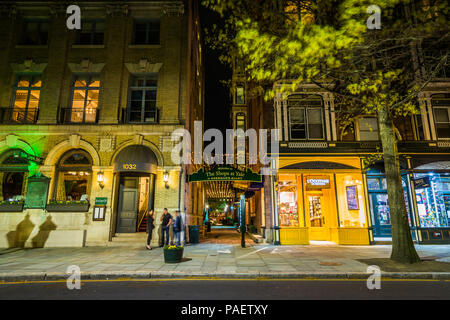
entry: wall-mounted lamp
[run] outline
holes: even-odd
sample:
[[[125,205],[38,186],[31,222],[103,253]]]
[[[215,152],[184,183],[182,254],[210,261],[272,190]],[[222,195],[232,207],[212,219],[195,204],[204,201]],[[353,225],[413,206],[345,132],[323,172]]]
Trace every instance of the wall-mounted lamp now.
[[[166,170],[163,175],[163,180],[165,184],[165,188],[168,189],[169,189],[168,180],[169,182],[169,172]]]
[[[97,175],[97,181],[101,189],[105,188],[104,187],[104,176],[103,172],[98,172]]]

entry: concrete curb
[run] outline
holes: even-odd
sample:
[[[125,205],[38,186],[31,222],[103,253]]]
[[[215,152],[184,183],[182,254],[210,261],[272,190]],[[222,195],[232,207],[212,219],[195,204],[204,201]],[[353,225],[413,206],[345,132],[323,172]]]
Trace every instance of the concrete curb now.
[[[314,280],[318,279],[361,280],[366,280],[371,274],[359,272],[344,272],[338,273],[334,272],[330,273],[318,272],[252,272],[188,272],[166,271],[113,271],[103,272],[84,272],[80,275],[82,280],[99,280],[130,279],[178,279],[182,278],[203,279],[246,279],[263,280],[268,279],[275,280],[302,279],[306,280],[310,279]],[[35,281],[50,281],[63,280],[67,279],[68,275],[64,273],[28,273],[18,274],[4,273],[0,274],[0,283]],[[450,273],[446,272],[418,272],[414,273],[390,272],[382,272],[382,278],[386,280],[392,279],[415,280],[450,280]]]

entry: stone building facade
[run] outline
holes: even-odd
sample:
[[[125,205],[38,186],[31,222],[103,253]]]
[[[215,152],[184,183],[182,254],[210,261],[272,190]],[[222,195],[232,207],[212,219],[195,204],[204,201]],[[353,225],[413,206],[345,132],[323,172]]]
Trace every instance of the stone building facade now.
[[[201,80],[201,59],[193,60],[192,55],[201,56],[200,42],[188,43],[199,24],[196,1],[124,1],[119,5],[112,1],[80,1],[82,28],[78,30],[68,30],[66,8],[55,1],[38,1],[28,4],[14,2],[1,6],[0,33],[0,93],[1,119],[0,132],[1,184],[0,247],[24,247],[106,245],[118,234],[138,232],[146,210],[154,208],[156,214],[153,245],[159,242],[158,229],[163,208],[168,208],[170,212],[181,211],[185,221],[192,221],[193,212],[185,206],[185,169],[171,160],[172,145],[171,132],[186,126],[186,119],[193,113],[203,118],[203,99],[189,99],[191,91],[201,92],[200,80],[192,83],[193,73]],[[30,190],[29,177],[49,177],[46,200],[47,208],[33,208],[27,203]],[[25,200],[23,210],[8,210],[7,205],[19,204]],[[100,207],[99,216],[94,217],[94,207]]]

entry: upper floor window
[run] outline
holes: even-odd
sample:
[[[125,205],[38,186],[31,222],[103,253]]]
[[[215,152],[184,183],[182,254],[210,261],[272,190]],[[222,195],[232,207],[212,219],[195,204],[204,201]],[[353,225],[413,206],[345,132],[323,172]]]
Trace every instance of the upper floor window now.
[[[45,20],[25,20],[23,25],[22,34],[20,41],[20,45],[46,45],[48,41],[49,23]]]
[[[42,84],[41,76],[39,75],[24,74],[24,75],[17,75],[13,91],[13,96],[11,104],[10,118],[9,120],[13,122],[24,123],[32,123],[36,121],[40,96],[40,92]]]
[[[100,20],[88,20],[86,21],[82,21],[81,29],[77,33],[75,44],[82,45],[104,45],[104,35],[105,25],[104,21]]]
[[[82,75],[75,75],[72,88],[72,98],[69,122],[94,123],[97,121],[97,116],[99,103],[100,80],[99,75],[87,74]]]
[[[237,84],[235,90],[235,104],[238,105],[242,105],[246,103],[245,94],[245,86],[242,84]]]
[[[133,44],[140,45],[156,45],[160,44],[160,20],[148,20],[146,21],[135,21],[134,25],[133,40]]]
[[[424,63],[428,73],[434,72],[436,67],[441,61],[443,57],[448,56],[450,49],[450,43],[448,40],[444,41],[440,39],[429,39],[422,43]],[[450,63],[448,58],[447,58],[441,68],[437,70],[436,78],[450,78]]]
[[[431,99],[433,110],[434,119],[437,137],[439,139],[450,139],[450,94],[436,94],[432,95]]]
[[[317,95],[309,95],[298,94],[289,96],[288,101],[288,111],[289,133],[290,139],[294,140],[305,139],[307,140],[324,139],[323,112],[323,100],[321,96]]]
[[[378,122],[376,117],[361,117],[357,119],[358,129],[358,140],[361,141],[378,141],[379,139],[379,133]]]
[[[238,129],[242,129],[244,132],[246,129],[246,123],[245,114],[246,113],[240,112],[236,114],[236,123],[235,128]]]
[[[136,122],[141,123],[150,122],[152,123],[157,121],[157,109],[156,105],[157,97],[157,74],[149,74],[147,75],[132,76],[130,83],[130,97],[128,115],[129,122]]]

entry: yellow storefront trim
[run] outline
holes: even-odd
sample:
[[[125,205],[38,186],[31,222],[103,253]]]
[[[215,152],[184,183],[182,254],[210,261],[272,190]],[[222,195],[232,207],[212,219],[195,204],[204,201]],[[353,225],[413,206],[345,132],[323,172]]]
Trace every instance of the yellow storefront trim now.
[[[280,228],[280,241],[282,245],[308,245],[309,243],[309,235],[308,228],[306,227],[302,227],[294,228],[290,227],[288,228]]]

